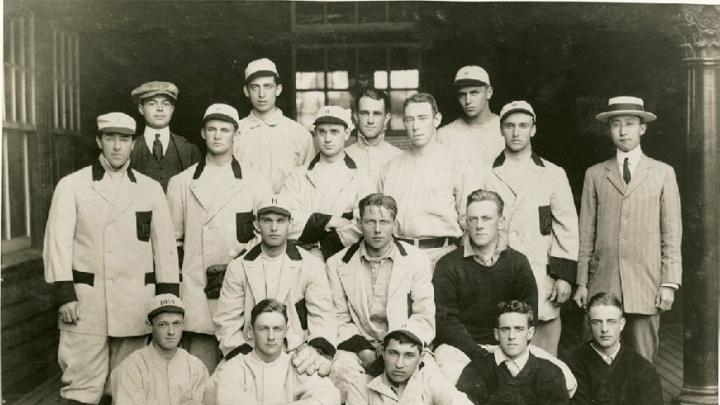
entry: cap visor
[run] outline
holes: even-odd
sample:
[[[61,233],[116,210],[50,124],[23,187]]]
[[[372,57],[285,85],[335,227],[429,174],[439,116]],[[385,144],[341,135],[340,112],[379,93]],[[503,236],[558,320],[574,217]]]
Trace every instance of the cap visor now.
[[[152,319],[155,316],[161,313],[167,312],[172,313],[184,314],[185,312],[183,308],[177,306],[171,305],[166,305],[168,306],[163,306],[155,309],[148,314],[148,319]]]
[[[637,116],[641,118],[644,123],[654,122],[658,117],[654,114],[649,112],[633,110],[617,110],[613,111],[600,113],[595,116],[596,120],[603,122],[607,122],[611,117],[615,116],[624,115]]]
[[[283,215],[284,215],[290,218],[291,214],[287,209],[275,206],[272,206],[268,207],[264,207],[260,209],[256,212],[258,217],[261,215],[268,213],[273,213]]]
[[[238,124],[236,120],[228,115],[224,114],[217,113],[213,113],[208,115],[204,117],[203,122],[206,122],[210,120],[219,120],[227,122],[232,124],[236,127],[238,127]]]
[[[105,134],[114,134],[131,135],[135,135],[135,131],[129,128],[119,127],[108,127],[100,129],[99,128],[99,132]]]
[[[348,123],[343,120],[336,117],[330,116],[322,116],[324,117],[320,117],[315,120],[314,125],[327,124],[335,124],[342,125],[346,128],[348,127]]]
[[[460,87],[479,86],[488,86],[489,84],[479,80],[473,79],[461,79],[455,81],[454,84],[455,87]]]
[[[249,75],[245,78],[246,83],[250,83],[253,80],[259,77],[266,77],[271,76],[277,78],[275,79],[279,79],[279,77],[277,73],[273,71],[267,70],[260,70],[255,72],[254,72]]]

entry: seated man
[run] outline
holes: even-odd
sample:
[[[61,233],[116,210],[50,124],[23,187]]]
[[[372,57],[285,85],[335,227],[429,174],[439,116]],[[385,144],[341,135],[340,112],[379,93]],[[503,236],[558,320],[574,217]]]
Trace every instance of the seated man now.
[[[288,331],[288,316],[286,306],[275,299],[263,299],[252,309],[249,330],[255,345],[250,354],[233,357],[217,370],[216,380],[217,405],[229,404],[260,405],[293,404],[297,405],[305,404],[340,405],[340,394],[328,378],[315,375],[309,376],[298,373],[289,356],[284,350],[284,341]]]
[[[272,298],[282,302],[287,306],[288,328],[287,351],[296,350],[292,360],[301,373],[305,372],[312,374],[320,370],[322,375],[328,375],[330,371],[330,361],[335,353],[334,343],[337,335],[337,324],[323,261],[309,252],[292,244],[288,244],[287,236],[292,220],[285,197],[280,194],[261,197],[257,207],[254,225],[262,241],[242,256],[232,261],[228,266],[213,319],[216,326],[216,333],[226,362],[239,353],[246,354],[252,350],[251,329],[246,319],[253,307],[263,299]]]
[[[425,355],[423,351],[423,341],[411,331],[404,329],[398,329],[387,334],[383,340],[383,346],[382,357],[384,368],[380,375],[376,376],[363,387],[351,387],[348,396],[347,405],[385,404],[430,405],[468,405],[472,404],[466,395],[456,389],[442,374],[433,360],[431,354]]]
[[[592,341],[577,348],[572,354],[568,363],[578,382],[578,388],[571,404],[583,405],[596,404],[619,405],[644,405],[659,404],[663,402],[661,382],[657,372],[651,363],[639,354],[631,347],[620,342],[621,333],[625,325],[625,320],[620,300],[614,294],[602,292],[590,298],[587,305],[587,318],[592,334]]]
[[[375,192],[359,201],[360,228],[363,236],[361,240],[330,258],[326,265],[335,308],[338,318],[338,350],[333,360],[331,377],[345,398],[348,384],[365,384],[365,371],[375,363],[382,351],[381,343],[388,331],[402,328],[410,330],[426,344],[432,343],[435,333],[435,309],[430,260],[422,250],[392,237],[396,225],[397,205],[394,198]]]
[[[176,404],[193,405],[202,403],[204,390],[208,380],[208,372],[202,361],[178,346],[183,333],[184,319],[184,308],[180,299],[171,294],[162,294],[154,297],[150,304],[147,319],[152,328],[152,343],[132,353],[112,372],[111,379],[112,396],[115,404],[128,405],[142,405],[146,404],[165,405]]]
[[[541,405],[569,404],[568,396],[562,371],[550,361],[537,357],[529,352],[528,345],[535,331],[534,325],[533,308],[523,302],[515,300],[508,302],[501,302],[498,306],[497,324],[493,334],[499,343],[499,349],[478,360],[474,359],[464,371],[458,389],[466,393],[476,403],[489,405],[500,404],[527,405]]]
[[[467,197],[467,230],[462,248],[449,253],[438,261],[433,278],[435,293],[437,333],[435,354],[440,368],[450,381],[459,385],[465,383],[459,379],[463,370],[471,360],[478,360],[495,349],[494,328],[496,324],[496,310],[498,302],[516,300],[524,302],[533,310],[533,315],[537,314],[537,286],[528,259],[522,254],[506,245],[505,240],[498,232],[503,222],[502,214],[504,206],[502,198],[494,191],[476,190]],[[551,361],[562,369],[567,381],[567,388],[571,396],[577,383],[566,365],[537,346],[531,345],[532,354]]]

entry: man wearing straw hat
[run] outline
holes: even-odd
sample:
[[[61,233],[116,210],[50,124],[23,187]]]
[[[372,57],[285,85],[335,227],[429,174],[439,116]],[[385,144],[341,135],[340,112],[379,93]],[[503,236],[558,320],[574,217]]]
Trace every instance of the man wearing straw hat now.
[[[580,241],[575,300],[579,306],[585,307],[588,297],[600,292],[609,292],[621,298],[626,316],[625,341],[632,346],[644,357],[652,362],[657,350],[660,313],[671,309],[676,291],[680,286],[682,278],[681,248],[682,232],[680,197],[673,167],[644,155],[640,145],[641,136],[645,134],[648,123],[658,119],[655,115],[644,110],[644,102],[641,98],[624,96],[609,99],[608,111],[598,114],[595,119],[607,123],[611,139],[616,148],[616,155],[611,159],[593,166],[586,171],[582,195],[579,225]]]

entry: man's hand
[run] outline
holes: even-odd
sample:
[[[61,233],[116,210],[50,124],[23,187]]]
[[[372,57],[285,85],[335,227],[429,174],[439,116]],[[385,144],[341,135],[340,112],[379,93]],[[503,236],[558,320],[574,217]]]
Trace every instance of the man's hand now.
[[[343,229],[349,226],[350,225],[350,221],[345,218],[341,216],[334,216],[336,215],[332,216],[325,228],[326,230],[335,229]]]
[[[364,349],[357,353],[357,354],[363,368],[366,370],[377,360],[378,356],[376,350]]]
[[[581,285],[579,285],[574,296],[574,300],[575,302],[578,306],[579,307],[584,309],[586,306],[588,298],[588,291],[587,286]]]
[[[299,374],[314,375],[316,373],[321,376],[327,376],[330,372],[330,360],[320,354],[311,346],[305,344],[294,351],[292,358],[293,365]]]
[[[557,278],[554,283],[554,284],[549,300],[557,305],[560,305],[566,302],[570,297],[572,289],[571,285],[567,281]]]
[[[655,301],[655,306],[661,311],[665,311],[670,310],[674,302],[675,291],[673,288],[665,286],[661,286],[657,294]]]
[[[223,283],[226,270],[228,264],[218,264],[209,266],[206,270],[206,276],[207,280],[206,285],[204,290],[207,298],[211,299],[215,299],[219,298],[221,288]]]
[[[72,324],[76,325],[80,317],[80,313],[79,308],[78,301],[73,301],[64,304],[58,308],[59,316],[60,320],[65,323]]]

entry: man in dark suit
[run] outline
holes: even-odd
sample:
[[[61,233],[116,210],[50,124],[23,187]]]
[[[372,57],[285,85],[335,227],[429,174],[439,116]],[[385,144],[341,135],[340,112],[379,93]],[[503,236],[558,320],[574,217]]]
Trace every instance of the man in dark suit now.
[[[681,248],[682,232],[680,197],[673,167],[644,155],[640,146],[640,139],[647,129],[647,124],[658,117],[644,110],[643,99],[624,96],[610,98],[608,111],[598,114],[595,118],[607,124],[612,140],[617,149],[614,158],[591,167],[586,171],[582,195],[579,225],[580,241],[575,300],[579,306],[584,307],[588,297],[600,292],[611,292],[621,299],[627,322],[625,329],[625,341],[651,362],[657,351],[660,312],[671,309],[676,291],[680,286],[682,278]]]
[[[142,138],[137,140],[130,157],[130,163],[132,168],[160,182],[164,191],[166,191],[169,179],[199,161],[202,157],[198,148],[183,137],[172,133],[168,127],[173,114],[179,90],[173,83],[167,82],[153,81],[142,84],[131,92],[132,99],[138,105],[138,109],[145,121],[145,129]]]

